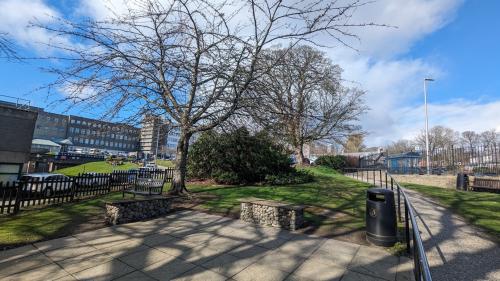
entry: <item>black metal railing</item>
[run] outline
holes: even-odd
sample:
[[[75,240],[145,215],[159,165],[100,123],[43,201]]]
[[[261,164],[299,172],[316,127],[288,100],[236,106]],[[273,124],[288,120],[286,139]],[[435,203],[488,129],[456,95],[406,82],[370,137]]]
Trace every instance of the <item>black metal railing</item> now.
[[[45,178],[35,177],[21,177],[21,180],[9,182],[0,182],[0,214],[14,214],[27,207],[65,203],[80,199],[104,195],[114,191],[120,191],[136,184],[138,179],[150,179],[163,180],[164,183],[173,181],[174,168],[168,168],[166,169],[148,169],[121,171],[115,171],[111,173],[86,173],[71,177],[55,174]]]
[[[353,169],[346,169],[344,172],[349,176],[359,180],[373,184],[374,187],[380,187],[393,190],[397,199],[397,204],[396,208],[398,220],[400,223],[404,223],[404,238],[406,245],[406,249],[407,253],[413,255],[414,265],[414,272],[415,280],[431,281],[432,279],[427,258],[418,226],[416,212],[409,198],[402,187],[400,185],[387,171],[380,169],[355,168]]]

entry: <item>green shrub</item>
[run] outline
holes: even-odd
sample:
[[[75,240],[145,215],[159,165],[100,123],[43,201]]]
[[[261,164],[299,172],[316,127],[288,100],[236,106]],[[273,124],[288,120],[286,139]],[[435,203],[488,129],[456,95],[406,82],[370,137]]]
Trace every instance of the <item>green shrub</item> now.
[[[270,175],[266,175],[265,179],[265,183],[272,185],[298,184],[310,182],[314,180],[313,175],[309,172],[301,170],[293,170],[293,171],[286,173],[276,174]]]
[[[188,176],[193,178],[210,178],[220,183],[229,184],[241,184],[265,181],[266,175],[289,173],[293,171],[290,159],[284,147],[273,143],[270,137],[264,133],[259,133],[255,135],[251,135],[245,128],[241,128],[229,133],[219,133],[212,131],[203,133],[197,141],[191,146],[188,159]]]
[[[333,156],[331,155],[327,155],[325,156],[321,156],[315,161],[315,165],[324,166],[332,168],[336,170],[341,170],[347,167],[347,159],[345,156],[341,155],[337,155]]]

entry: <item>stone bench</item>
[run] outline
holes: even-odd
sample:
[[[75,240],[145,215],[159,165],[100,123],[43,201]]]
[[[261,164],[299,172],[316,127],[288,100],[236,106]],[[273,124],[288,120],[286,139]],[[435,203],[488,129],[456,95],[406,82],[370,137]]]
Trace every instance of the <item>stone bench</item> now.
[[[175,197],[169,197],[158,196],[150,198],[135,200],[124,200],[113,202],[107,202],[105,205],[106,208],[105,213],[105,221],[107,224],[114,225],[137,221],[148,219],[164,215],[170,212],[173,201]]]
[[[253,198],[241,199],[241,206],[240,219],[244,221],[267,226],[277,227],[289,230],[295,230],[301,227],[304,221],[304,206],[287,204],[275,201],[265,200]]]

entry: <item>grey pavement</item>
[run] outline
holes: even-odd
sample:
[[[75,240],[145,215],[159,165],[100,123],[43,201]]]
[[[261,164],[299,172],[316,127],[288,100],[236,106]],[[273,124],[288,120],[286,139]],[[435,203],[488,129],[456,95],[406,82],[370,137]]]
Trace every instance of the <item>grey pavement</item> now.
[[[406,194],[408,195],[416,211],[418,218],[419,227],[424,244],[434,280],[496,280],[500,280],[500,247],[496,241],[479,229],[470,225],[463,219],[437,203],[433,200],[428,198],[417,192],[405,189]]]
[[[467,281],[477,280],[500,281],[500,246],[496,240],[488,235],[483,231],[469,224],[461,217],[453,213],[433,200],[415,191],[405,189],[405,193],[408,195],[417,214],[419,228],[430,267],[431,273],[433,280],[454,281],[466,280]],[[370,178],[371,173],[368,173],[368,179],[362,178],[366,182],[373,183],[373,177]]]
[[[394,256],[379,248],[371,247],[284,231],[275,228],[255,226],[241,221],[189,210],[174,213],[170,215],[152,220],[121,225],[83,233],[0,252],[0,280],[201,280],[340,280],[344,281],[373,280],[411,280],[412,261],[408,259]]]

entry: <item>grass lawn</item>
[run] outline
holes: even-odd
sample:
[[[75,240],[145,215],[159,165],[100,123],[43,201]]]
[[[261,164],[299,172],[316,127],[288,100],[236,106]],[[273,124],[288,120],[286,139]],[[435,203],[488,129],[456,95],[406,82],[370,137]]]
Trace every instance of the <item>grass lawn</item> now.
[[[19,214],[12,216],[4,216],[0,217],[0,250],[4,247],[19,244],[23,244],[69,235],[72,233],[103,226],[104,212],[104,203],[107,201],[113,201],[122,199],[122,192],[114,192],[97,198],[37,209],[21,211]]]
[[[316,167],[307,169],[315,175],[315,181],[310,183],[293,185],[275,186],[223,186],[189,185],[188,189],[203,198],[200,207],[208,211],[236,216],[240,210],[239,198],[254,197],[298,204],[307,205],[306,212],[306,220],[315,228],[321,228],[320,232],[332,232],[338,234],[347,234],[364,228],[365,204],[365,191],[370,185],[344,176],[328,168]]]
[[[306,219],[309,224],[309,228],[319,234],[323,232],[335,236],[354,237],[356,242],[365,241],[360,234],[364,228],[365,191],[370,185],[348,178],[327,168],[309,168],[315,176],[315,181],[310,183],[284,186],[224,186],[193,184],[188,185],[188,189],[194,194],[195,200],[202,199],[195,205],[203,210],[215,213],[231,215],[239,214],[239,203],[238,199],[246,197],[255,197],[299,204],[309,205],[306,209]],[[0,217],[0,248],[23,244],[69,235],[69,234],[102,227],[104,216],[104,202],[122,199],[119,191],[97,198],[77,202],[37,209],[21,211],[18,215]]]
[[[96,162],[92,162],[62,169],[54,171],[54,173],[60,173],[69,176],[75,176],[81,173],[89,172],[104,173],[110,173],[114,170],[124,170],[135,169],[139,166],[130,162],[125,162],[121,165],[114,166],[110,164],[105,161],[98,161]]]
[[[160,159],[156,160],[156,164],[160,166],[167,167],[173,167],[176,165],[172,162],[174,161],[168,160],[158,160]]]
[[[471,223],[485,230],[500,239],[500,194],[489,193],[485,192],[468,192],[423,185],[404,183],[403,186],[417,191],[423,194],[435,199],[442,205],[465,218]]]

